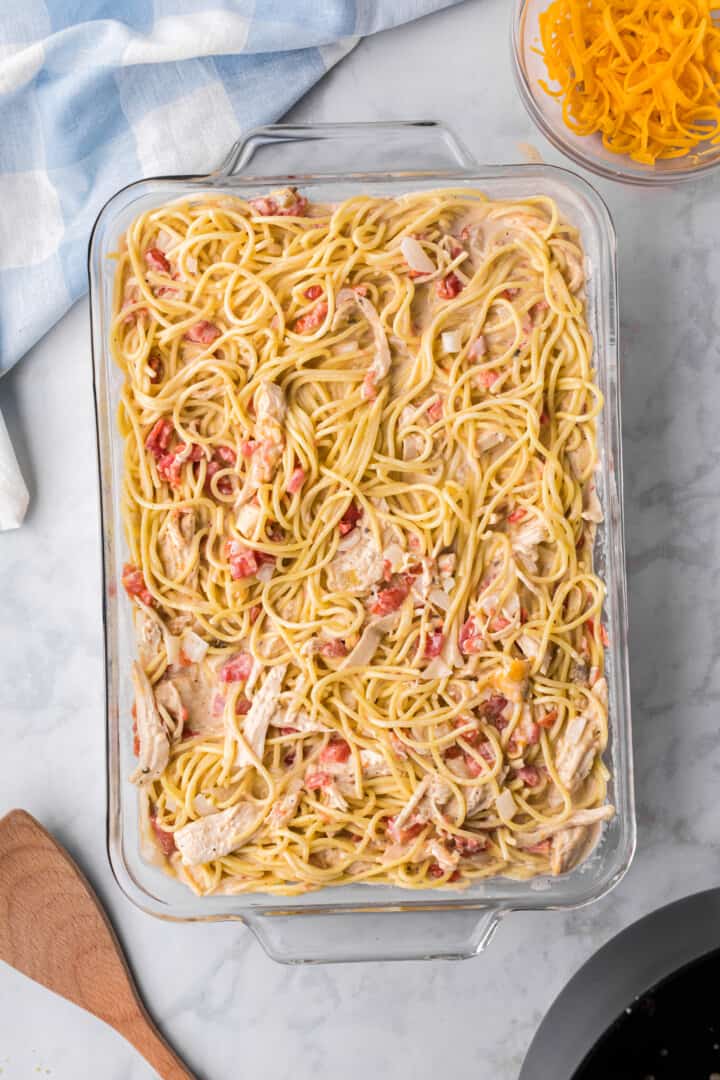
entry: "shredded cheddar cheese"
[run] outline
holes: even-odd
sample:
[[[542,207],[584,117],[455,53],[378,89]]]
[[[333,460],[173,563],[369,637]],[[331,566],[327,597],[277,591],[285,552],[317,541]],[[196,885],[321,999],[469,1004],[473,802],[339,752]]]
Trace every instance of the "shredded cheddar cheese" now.
[[[541,50],[552,86],[542,80],[543,89],[562,101],[564,122],[578,135],[600,134],[607,149],[648,165],[659,159],[681,157],[703,141],[720,142],[720,28],[713,23],[713,12],[720,12],[720,0],[554,0],[540,16]]]

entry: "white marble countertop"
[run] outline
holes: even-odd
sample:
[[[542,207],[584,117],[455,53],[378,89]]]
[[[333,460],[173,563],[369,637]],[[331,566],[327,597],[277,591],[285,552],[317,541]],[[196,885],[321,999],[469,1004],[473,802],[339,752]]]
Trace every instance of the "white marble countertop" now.
[[[104,838],[104,749],[98,513],[87,305],[82,301],[0,385],[0,402],[31,489],[32,506],[24,528],[0,536],[0,714],[3,732],[0,760],[0,813],[17,804],[37,815],[80,860],[111,912],[146,1000],[172,1043],[207,1080],[254,1075],[266,1080],[319,1077],[434,1077],[445,1070],[459,1080],[515,1080],[533,1033],[554,998],[583,960],[619,929],[668,900],[717,883],[715,790],[718,776],[716,709],[720,690],[720,575],[717,557],[720,474],[717,410],[720,401],[720,190],[709,181],[671,191],[643,191],[603,185],[619,236],[627,538],[631,609],[631,652],[640,847],[631,871],[612,895],[579,913],[515,914],[504,922],[485,954],[469,962],[285,968],[269,960],[247,930],[234,925],[165,925],[131,907],[109,874]],[[530,125],[513,85],[508,46],[509,0],[478,0],[360,44],[290,115],[295,121],[433,118],[449,121],[480,160],[519,155],[516,144],[529,141],[557,160]],[[57,1080],[140,1080],[152,1073],[110,1029],[0,965],[0,1073],[5,1080],[45,1075]]]

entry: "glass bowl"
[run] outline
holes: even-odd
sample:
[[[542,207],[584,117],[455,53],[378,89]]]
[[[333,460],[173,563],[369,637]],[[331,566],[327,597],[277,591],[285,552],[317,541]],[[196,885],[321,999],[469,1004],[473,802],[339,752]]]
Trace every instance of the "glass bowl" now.
[[[658,161],[653,165],[646,165],[632,160],[629,156],[612,153],[604,146],[600,134],[578,136],[564,124],[560,102],[548,94],[540,85],[540,79],[548,79],[543,57],[535,50],[540,46],[539,16],[549,5],[549,0],[515,0],[512,22],[512,45],[515,79],[525,107],[538,128],[551,143],[574,162],[607,179],[638,185],[671,184],[693,179],[697,176],[720,166],[720,144],[713,145],[708,139],[683,157]]]

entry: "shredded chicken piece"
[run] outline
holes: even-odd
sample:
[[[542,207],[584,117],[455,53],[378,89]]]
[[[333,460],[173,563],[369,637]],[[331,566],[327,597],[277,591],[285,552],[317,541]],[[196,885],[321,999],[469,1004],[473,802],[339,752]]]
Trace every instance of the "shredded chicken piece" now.
[[[592,718],[581,714],[570,720],[556,744],[555,763],[558,774],[563,784],[571,791],[576,790],[590,772],[600,748],[600,735]]]
[[[513,552],[520,557],[523,564],[531,573],[536,573],[538,568],[538,545],[548,539],[548,533],[544,521],[535,515],[524,521],[514,530],[511,540]]]
[[[363,748],[360,751],[360,757],[364,779],[371,779],[392,774],[391,770],[383,754]]]
[[[145,785],[160,777],[168,762],[170,746],[168,736],[157,706],[151,685],[143,670],[137,662],[132,665],[132,677],[135,693],[136,724],[139,744],[138,765],[130,778],[131,782],[140,785]]]
[[[367,592],[383,577],[383,561],[382,552],[378,545],[372,532],[358,524],[346,538],[346,545],[337,552],[327,568],[328,585],[332,591],[346,591],[358,596]]]
[[[145,669],[151,668],[158,659],[164,643],[164,639],[162,629],[157,619],[138,606],[135,612],[135,626],[139,657],[142,664]]]
[[[258,760],[262,761],[267,730],[276,712],[282,685],[287,669],[286,663],[271,668],[258,692],[254,695],[250,709],[244,719],[243,728],[243,736],[248,746]],[[253,764],[253,760],[247,752],[242,743],[238,743],[236,758],[236,765]]]
[[[174,509],[169,512],[158,536],[158,549],[166,576],[173,581],[186,581],[190,585],[194,579],[195,571],[188,582],[188,573],[193,547],[193,540],[196,530],[196,515],[193,509]]]
[[[395,830],[399,830],[403,828],[425,796],[430,786],[432,778],[430,774],[426,774],[420,782],[409,800],[395,818],[394,825]]]
[[[552,837],[550,868],[553,875],[557,875],[567,872],[572,869],[585,859],[596,842],[599,834],[599,825],[591,826],[582,825],[562,830]]]
[[[294,776],[290,781],[283,796],[276,800],[268,817],[268,823],[272,829],[279,829],[285,826],[295,815],[300,802],[303,785],[302,779]]]
[[[236,850],[250,839],[261,819],[261,815],[255,805],[249,802],[244,802],[226,810],[203,817],[175,831],[175,843],[184,864],[190,867],[197,866],[222,857]]]
[[[257,444],[251,458],[250,471],[251,486],[256,488],[259,484],[268,483],[272,480],[280,460],[285,443],[284,424],[287,412],[287,407],[282,388],[267,380],[262,380],[253,398],[256,416],[255,432]]]

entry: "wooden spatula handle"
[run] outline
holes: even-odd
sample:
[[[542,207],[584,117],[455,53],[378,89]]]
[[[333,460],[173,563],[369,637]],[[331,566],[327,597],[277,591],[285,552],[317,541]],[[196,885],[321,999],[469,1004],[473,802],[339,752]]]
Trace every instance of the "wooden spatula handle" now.
[[[23,810],[14,810],[0,820],[0,959],[111,1025],[139,1050],[163,1080],[196,1080],[161,1036],[141,1002],[117,938],[93,890],[68,854],[38,822]]]
[[[159,1033],[149,1016],[145,1015],[125,1024],[117,1025],[117,1030],[131,1043],[156,1071],[163,1080],[196,1080]]]

